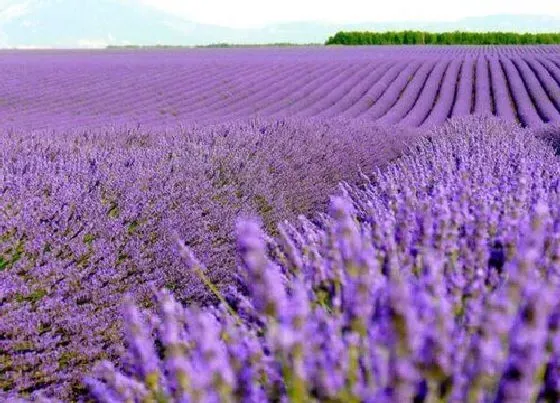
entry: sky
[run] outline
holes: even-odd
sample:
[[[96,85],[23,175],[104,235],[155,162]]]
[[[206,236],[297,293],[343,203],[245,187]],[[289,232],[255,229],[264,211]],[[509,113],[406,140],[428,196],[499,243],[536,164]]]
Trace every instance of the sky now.
[[[280,42],[303,43],[322,43],[337,30],[363,23],[359,29],[411,29],[452,30],[455,26],[473,30],[509,30],[523,32],[560,31],[560,0],[318,0],[0,0],[0,48],[79,47],[103,47],[109,45],[151,45],[156,44],[179,45],[192,45],[227,42],[232,43],[267,43]],[[274,25],[290,22],[325,22],[321,24]],[[477,21],[461,21],[468,17],[483,17]]]
[[[113,0],[133,6],[147,5],[193,22],[240,28],[260,27],[279,22],[304,21],[315,21],[333,23],[344,23],[408,21],[452,21],[467,17],[484,16],[496,14],[518,14],[547,15],[553,17],[560,17],[560,1],[554,0],[339,0]],[[0,22],[22,14],[34,3],[58,0],[0,0]],[[74,0],[78,5],[81,0]]]
[[[497,14],[537,14],[560,18],[560,1],[556,0],[391,0],[188,0],[134,0],[197,22],[234,27],[256,27],[277,22],[302,21],[318,21],[344,23],[406,21],[452,21],[467,17]]]

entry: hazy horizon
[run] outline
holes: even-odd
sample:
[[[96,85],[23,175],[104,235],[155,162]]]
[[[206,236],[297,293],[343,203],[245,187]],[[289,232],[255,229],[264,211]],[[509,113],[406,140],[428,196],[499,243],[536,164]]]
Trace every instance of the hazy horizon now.
[[[0,48],[101,48],[111,45],[176,45],[192,46],[223,42],[239,44],[250,44],[287,42],[292,43],[322,43],[338,30],[391,30],[420,29],[432,31],[467,30],[477,31],[494,30],[525,32],[560,31],[560,5],[541,0],[527,2],[498,0],[493,2],[478,0],[456,4],[441,0],[427,0],[420,3],[410,0],[402,0],[389,6],[376,5],[364,0],[347,0],[342,7],[313,0],[305,1],[287,0],[281,3],[241,0],[234,3],[221,0],[209,0],[202,5],[174,0],[52,0],[0,0]]]

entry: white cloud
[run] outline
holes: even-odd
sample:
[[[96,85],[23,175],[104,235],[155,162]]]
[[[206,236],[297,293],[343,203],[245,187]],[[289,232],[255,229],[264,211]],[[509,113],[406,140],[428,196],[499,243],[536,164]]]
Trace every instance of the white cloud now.
[[[177,23],[176,21],[162,21],[162,23],[166,26],[171,28],[184,34],[189,34],[195,31],[195,27],[193,25],[181,23],[181,22]]]
[[[26,15],[29,11],[31,1],[0,0],[0,47],[3,48],[8,47],[9,43],[9,38],[2,29],[2,25],[12,20]]]
[[[45,49],[49,49],[53,48],[51,46],[43,45],[16,45],[12,46],[6,46],[7,48],[25,50],[32,50]]]
[[[494,14],[539,14],[560,17],[560,1],[550,0],[422,0],[381,1],[377,0],[347,0],[343,2],[330,0],[188,0],[135,0],[196,22],[216,24],[235,27],[245,27],[260,26],[276,22],[295,21],[318,21],[347,23],[352,22],[423,21],[440,21],[455,20],[470,16],[482,16]]]
[[[108,41],[104,39],[82,39],[77,41],[77,46],[80,48],[89,48],[93,49],[98,48],[104,48],[108,45],[109,45]]]
[[[0,23],[3,23],[25,15],[29,12],[30,1],[18,1],[20,2],[12,1],[2,1],[0,4]]]
[[[127,45],[131,44],[127,41],[118,41],[116,37],[112,33],[108,33],[105,38],[87,38],[81,39],[76,42],[77,47],[82,48],[89,48],[91,49],[104,48],[110,45]]]

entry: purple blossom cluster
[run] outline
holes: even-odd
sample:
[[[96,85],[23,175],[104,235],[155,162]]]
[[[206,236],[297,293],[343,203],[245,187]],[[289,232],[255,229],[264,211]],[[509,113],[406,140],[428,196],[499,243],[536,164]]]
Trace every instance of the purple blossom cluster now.
[[[238,216],[258,216],[271,234],[275,234],[275,223],[325,209],[330,194],[341,180],[359,182],[359,172],[385,165],[399,154],[416,136],[414,132],[373,127],[367,123],[300,119],[236,122],[208,127],[185,127],[167,131],[138,129],[77,130],[57,133],[20,131],[4,132],[0,138],[0,392],[25,395],[40,392],[72,401],[85,393],[80,375],[99,359],[117,360],[122,350],[122,322],[119,310],[124,294],[129,293],[143,306],[151,306],[152,287],[171,289],[181,301],[196,304],[214,303],[217,299],[208,293],[202,281],[187,271],[174,246],[176,235],[184,240],[208,268],[207,277],[219,288],[238,283],[235,260],[235,221]]]
[[[130,299],[125,306],[127,351],[120,369],[105,360],[84,380],[95,399],[102,402],[135,401],[329,401],[406,402],[410,401],[493,402],[557,401],[560,391],[560,299],[560,164],[552,147],[516,125],[485,118],[453,120],[435,131],[406,155],[370,175],[363,175],[361,185],[341,184],[339,194],[331,198],[329,212],[312,221],[304,217],[278,224],[278,237],[267,236],[255,220],[241,219],[236,226],[238,264],[246,289],[241,292],[232,287],[220,293],[221,305],[203,308],[178,304],[167,290],[157,293],[156,311],[139,309]],[[179,241],[178,251],[188,269],[199,276],[216,292],[190,247]]]

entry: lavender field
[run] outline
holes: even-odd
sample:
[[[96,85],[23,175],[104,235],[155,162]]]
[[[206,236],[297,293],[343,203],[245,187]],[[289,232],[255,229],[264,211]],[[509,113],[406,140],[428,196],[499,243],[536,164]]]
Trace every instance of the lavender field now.
[[[560,122],[560,46],[524,47],[517,46],[453,47],[426,47],[403,46],[376,48],[363,47],[335,48],[312,47],[288,48],[161,50],[146,50],[1,52],[0,72],[4,78],[0,102],[0,126],[35,129],[90,127],[114,125],[170,126],[186,122],[209,123],[256,117],[336,117],[374,121],[386,125],[397,124],[409,127],[428,127],[443,123],[447,118],[473,114],[492,115],[530,127]]]
[[[0,51],[0,318],[0,401],[199,402],[261,401],[398,402],[557,402],[560,398],[560,84],[560,46],[389,46],[87,51]]]

